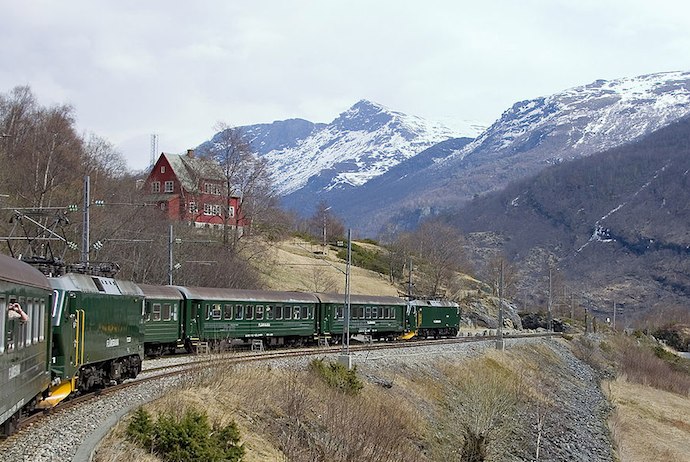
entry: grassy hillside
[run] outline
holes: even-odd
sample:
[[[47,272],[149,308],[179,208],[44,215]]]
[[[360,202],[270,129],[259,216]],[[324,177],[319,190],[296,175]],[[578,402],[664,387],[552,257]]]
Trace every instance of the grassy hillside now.
[[[252,260],[260,272],[267,289],[274,290],[279,290],[321,292],[334,292],[345,293],[345,278],[346,262],[337,256],[338,248],[329,246],[324,254],[322,246],[310,243],[302,239],[295,237],[272,245],[261,254],[261,256]],[[351,294],[398,295],[396,287],[384,275],[352,265],[351,270]]]

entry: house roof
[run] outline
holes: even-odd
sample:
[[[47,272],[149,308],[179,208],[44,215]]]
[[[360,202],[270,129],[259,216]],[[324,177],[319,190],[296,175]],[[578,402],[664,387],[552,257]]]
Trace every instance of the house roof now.
[[[168,162],[175,173],[183,188],[188,191],[195,191],[199,189],[199,180],[206,180],[223,181],[224,177],[223,173],[219,165],[212,160],[184,155],[165,153],[162,154]]]

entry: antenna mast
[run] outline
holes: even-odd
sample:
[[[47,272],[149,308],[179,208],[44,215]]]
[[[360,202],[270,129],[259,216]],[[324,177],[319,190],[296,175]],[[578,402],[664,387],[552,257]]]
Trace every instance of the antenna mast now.
[[[158,135],[156,134],[151,134],[150,147],[150,165],[148,166],[152,167],[155,164],[158,152]]]

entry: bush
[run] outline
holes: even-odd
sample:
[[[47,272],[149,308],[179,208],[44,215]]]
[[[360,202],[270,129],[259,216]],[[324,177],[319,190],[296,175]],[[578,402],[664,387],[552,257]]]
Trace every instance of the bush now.
[[[352,369],[348,369],[343,365],[336,362],[326,363],[322,360],[312,360],[311,365],[312,369],[321,377],[325,380],[328,385],[350,394],[357,395],[363,387],[363,383],[356,375],[356,366]]]
[[[139,407],[130,421],[126,431],[130,440],[157,455],[165,461],[175,462],[198,461],[241,461],[245,451],[243,446],[239,444],[240,434],[234,422],[224,427],[209,424],[206,414],[193,409],[188,409],[180,420],[168,413],[163,414],[154,422],[148,412]]]
[[[353,243],[351,246],[352,255],[351,256],[353,265],[383,274],[388,274],[389,270],[389,265],[381,251],[377,251],[369,250],[363,247]],[[339,249],[337,254],[338,258],[345,260],[347,259],[347,248]]]
[[[679,366],[673,366],[679,360],[676,356],[657,346],[652,352],[647,348],[630,344],[620,350],[618,354],[618,360],[620,371],[626,375],[629,381],[638,383],[685,396],[690,392],[690,377],[686,371],[679,370]]]
[[[669,346],[678,351],[688,351],[690,344],[690,340],[684,337],[678,328],[671,326],[667,326],[654,332],[653,334],[657,339],[662,340]]]

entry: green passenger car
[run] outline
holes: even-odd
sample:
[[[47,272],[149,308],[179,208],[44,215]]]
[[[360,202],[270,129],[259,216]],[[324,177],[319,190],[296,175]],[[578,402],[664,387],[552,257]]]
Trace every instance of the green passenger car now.
[[[85,391],[103,387],[112,382],[120,382],[127,378],[135,377],[140,371],[144,352],[143,293],[134,283],[109,278],[77,274],[69,274],[56,278],[48,278],[54,290],[52,318],[53,332],[53,342],[51,367],[54,378],[61,384],[51,389],[51,399],[56,402],[75,391]]]
[[[351,295],[350,300],[351,313],[349,330],[351,336],[362,335],[370,336],[374,339],[383,339],[392,340],[401,335],[405,330],[406,301],[397,297],[387,296]],[[330,338],[336,343],[341,343],[345,327],[345,294],[316,294],[321,304],[318,319],[317,330],[320,336],[326,339]]]
[[[258,338],[266,345],[295,345],[314,338],[315,330],[315,315],[318,299],[312,294],[296,292],[276,292],[233,289],[199,288],[178,287],[185,297],[185,303],[183,311],[185,331],[184,333],[186,346],[191,351],[200,341],[207,342],[212,346],[221,347],[238,339],[246,343]]]
[[[26,264],[4,255],[0,255],[0,372],[0,433],[7,436],[13,432],[21,413],[34,407],[42,392],[47,389],[50,383],[49,361],[50,339],[50,319],[49,315],[51,290],[46,278],[37,270]],[[9,305],[19,303],[19,309],[14,305]],[[23,312],[25,316],[17,314]]]
[[[184,346],[182,339],[181,313],[184,300],[179,290],[175,287],[143,284],[138,284],[145,297],[145,313],[144,317],[145,337],[145,354],[152,357],[159,356],[165,352],[174,353],[177,348]]]
[[[408,313],[408,325],[411,332],[414,332],[417,337],[432,337],[436,338],[441,337],[453,337],[457,335],[459,326],[460,316],[460,312],[459,305],[454,302],[442,300],[414,300],[410,302],[410,309]]]

